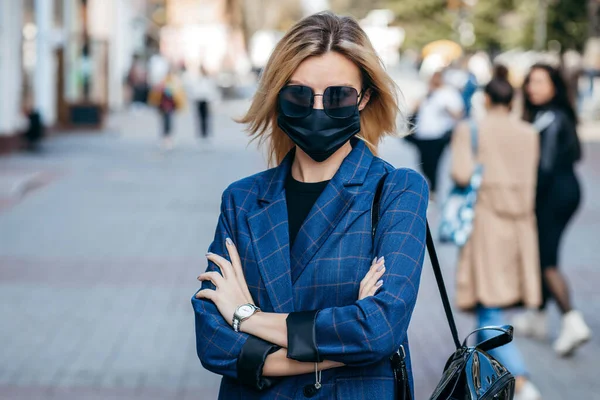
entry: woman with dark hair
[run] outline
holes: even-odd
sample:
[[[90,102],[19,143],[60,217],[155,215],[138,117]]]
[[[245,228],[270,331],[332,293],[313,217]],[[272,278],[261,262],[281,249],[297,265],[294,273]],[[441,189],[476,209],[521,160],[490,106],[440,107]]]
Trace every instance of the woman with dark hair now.
[[[561,356],[571,355],[576,348],[590,339],[591,333],[581,314],[572,307],[568,286],[564,277],[558,270],[559,248],[563,233],[579,206],[581,198],[580,185],[575,170],[575,164],[582,158],[581,145],[576,131],[577,119],[575,110],[569,99],[566,84],[559,70],[544,64],[535,64],[524,81],[524,109],[523,118],[527,121],[532,122],[540,134],[541,155],[539,164],[536,209],[539,238],[540,263],[543,275],[544,297],[541,311],[522,315],[514,320],[515,329],[522,334],[544,339],[546,335],[546,316],[544,310],[545,305],[550,296],[554,299],[563,315],[560,335],[554,343],[554,350]]]
[[[467,186],[477,166],[482,167],[483,173],[478,195],[472,232],[466,244],[461,249],[458,266],[456,300],[459,308],[476,313],[478,327],[503,325],[507,324],[504,309],[521,305],[535,310],[541,303],[541,288],[538,264],[537,237],[535,218],[535,191],[537,174],[538,152],[537,134],[531,125],[510,116],[514,91],[507,79],[506,67],[497,66],[494,77],[484,89],[487,114],[476,124],[472,121],[459,124],[452,138],[452,177],[458,186]],[[525,361],[514,343],[510,343],[490,352],[516,377],[516,400],[538,400],[542,397],[536,387],[530,382]],[[495,335],[480,332],[481,342]]]

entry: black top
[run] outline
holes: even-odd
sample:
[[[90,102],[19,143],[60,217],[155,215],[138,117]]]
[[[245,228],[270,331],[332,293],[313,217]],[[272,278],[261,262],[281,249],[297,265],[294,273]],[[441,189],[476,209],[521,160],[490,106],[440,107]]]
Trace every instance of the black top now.
[[[542,197],[551,184],[554,177],[565,172],[572,172],[575,164],[581,156],[581,150],[579,141],[576,132],[576,123],[569,118],[565,113],[557,109],[546,109],[541,111],[536,115],[536,119],[546,112],[550,111],[553,119],[551,123],[540,132],[540,158],[538,174],[538,184],[537,193],[538,197]]]
[[[290,248],[291,248],[302,225],[316,201],[327,185],[329,181],[310,183],[299,182],[293,178],[290,170],[285,183],[286,198],[289,224]],[[280,379],[271,377],[263,377],[262,372],[266,358],[270,354],[276,351],[281,347],[255,337],[250,336],[244,344],[237,363],[238,369],[238,379],[258,390],[265,390],[275,384]],[[300,328],[296,330],[302,334],[315,331],[313,325],[316,311],[311,311],[307,313],[295,313],[298,315],[292,318]],[[316,344],[310,348],[311,354],[316,352]],[[291,348],[294,348],[293,342]]]
[[[238,379],[242,382],[251,386],[258,390],[265,390],[275,384],[280,379],[271,377],[263,377],[262,372],[266,358],[270,354],[276,351],[281,347],[250,335],[243,346],[237,362],[238,372]],[[290,171],[285,183],[286,198],[289,224],[290,249],[303,223],[316,201],[327,185],[329,181],[310,183],[299,182],[292,177]],[[316,311],[308,311],[310,312],[290,314],[298,327],[295,331],[301,336],[313,337],[305,332],[314,332],[313,327]],[[299,348],[306,350],[306,346],[300,347],[291,343],[290,349]],[[310,354],[316,353],[316,344],[308,350]]]
[[[300,229],[302,224],[308,215],[314,204],[329,182],[325,181],[313,183],[307,183],[298,181],[293,178],[290,170],[285,185],[289,229],[290,247],[291,248]]]

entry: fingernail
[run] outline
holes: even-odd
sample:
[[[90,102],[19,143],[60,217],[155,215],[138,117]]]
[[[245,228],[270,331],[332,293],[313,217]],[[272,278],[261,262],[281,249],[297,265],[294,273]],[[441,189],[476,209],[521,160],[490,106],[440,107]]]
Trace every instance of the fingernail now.
[[[227,245],[233,246],[233,242],[230,238],[226,238],[226,241]]]
[[[380,263],[384,261],[384,256],[381,256],[377,261],[377,263]]]
[[[376,284],[376,285],[374,286],[379,287],[383,285],[383,280],[379,280]]]
[[[381,272],[384,268],[385,270],[385,264],[382,264],[377,270],[377,272]]]
[[[213,255],[213,253],[212,252],[208,252],[204,255],[207,257]]]
[[[201,276],[199,276],[198,275],[197,280],[200,280]]]
[[[377,256],[376,258],[375,256],[372,262],[372,264],[375,264],[377,260]]]

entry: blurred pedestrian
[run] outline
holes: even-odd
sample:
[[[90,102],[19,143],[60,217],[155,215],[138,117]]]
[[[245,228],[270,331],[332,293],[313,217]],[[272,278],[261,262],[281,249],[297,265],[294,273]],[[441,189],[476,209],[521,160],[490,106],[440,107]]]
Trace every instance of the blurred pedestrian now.
[[[535,192],[537,175],[538,153],[537,133],[531,125],[510,116],[514,90],[508,81],[506,68],[498,67],[496,75],[485,87],[485,104],[487,113],[475,127],[469,126],[475,122],[464,122],[458,125],[451,144],[452,160],[452,176],[458,186],[467,185],[477,166],[483,168],[483,176],[477,199],[473,229],[467,242],[460,253],[457,277],[457,304],[461,309],[476,312],[478,327],[507,325],[504,309],[520,305],[533,309],[541,305],[541,291],[535,215]],[[541,398],[539,391],[529,380],[525,361],[514,342],[490,351],[516,378],[516,400],[537,400]],[[485,331],[480,333],[479,342],[496,335]],[[475,151],[474,140],[477,144]]]
[[[162,82],[153,88],[149,98],[150,103],[157,108],[161,116],[162,122],[163,146],[166,149],[170,149],[174,146],[171,136],[173,125],[173,117],[176,111],[182,108],[185,104],[183,91],[178,79],[171,70]]]
[[[199,136],[205,140],[210,136],[212,114],[211,109],[212,104],[217,100],[219,95],[217,86],[213,79],[209,76],[202,65],[197,72],[187,70],[184,76],[184,82],[189,101],[193,102],[197,114],[199,131]]]
[[[536,209],[539,238],[540,264],[543,276],[543,303],[541,311],[522,315],[513,321],[517,332],[539,338],[545,338],[547,334],[547,327],[545,307],[550,298],[555,300],[562,314],[561,331],[553,346],[555,351],[562,356],[570,355],[579,346],[591,338],[591,332],[581,313],[573,308],[567,283],[565,278],[558,268],[560,246],[564,231],[579,207],[581,199],[580,183],[575,171],[575,164],[582,159],[581,145],[577,132],[577,116],[573,105],[569,99],[565,82],[559,70],[551,66],[543,64],[536,64],[531,69],[524,82],[524,119],[533,123],[540,134],[541,155],[538,171],[538,182],[536,200]]]
[[[131,92],[131,105],[133,110],[137,110],[141,107],[145,106],[148,100],[148,91],[147,73],[145,64],[139,55],[135,54],[127,76],[127,82]]]
[[[457,123],[463,117],[464,105],[460,92],[455,88],[444,84],[442,70],[434,73],[430,80],[428,94],[420,103],[417,110],[415,131],[410,141],[414,143],[420,155],[420,165],[423,173],[429,182],[431,201],[435,200],[437,189],[437,178],[439,162],[446,147],[450,140],[451,134]]]
[[[24,137],[26,141],[28,151],[37,152],[41,150],[40,144],[45,134],[45,128],[41,116],[40,112],[36,109],[32,107],[27,107],[25,112],[28,122],[27,128],[24,133]]]
[[[463,117],[467,118],[471,117],[471,113],[473,97],[477,91],[479,86],[478,85],[477,79],[473,72],[470,71],[469,64],[470,56],[464,56],[451,67],[444,72],[444,80],[451,86],[455,87],[460,92],[464,105],[464,110]]]

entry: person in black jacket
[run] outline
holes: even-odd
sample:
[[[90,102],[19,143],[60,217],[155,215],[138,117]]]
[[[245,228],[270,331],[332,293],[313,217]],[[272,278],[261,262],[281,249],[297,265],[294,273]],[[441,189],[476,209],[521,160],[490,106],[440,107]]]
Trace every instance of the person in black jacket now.
[[[546,64],[536,64],[531,69],[524,82],[524,119],[533,123],[540,133],[540,159],[536,200],[536,212],[539,234],[539,247],[544,289],[544,302],[541,313],[521,316],[514,321],[515,329],[519,332],[540,338],[546,336],[546,318],[543,309],[549,297],[554,299],[563,315],[560,335],[554,344],[555,351],[562,356],[570,355],[577,347],[590,339],[592,333],[580,313],[573,309],[566,278],[558,271],[560,243],[565,229],[579,207],[581,200],[580,183],[575,171],[575,164],[582,159],[581,145],[576,131],[577,119],[575,110],[569,99],[565,82],[559,70]]]

